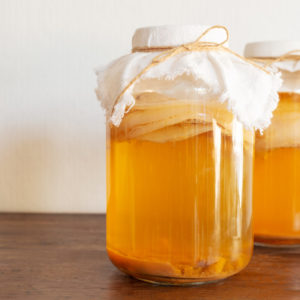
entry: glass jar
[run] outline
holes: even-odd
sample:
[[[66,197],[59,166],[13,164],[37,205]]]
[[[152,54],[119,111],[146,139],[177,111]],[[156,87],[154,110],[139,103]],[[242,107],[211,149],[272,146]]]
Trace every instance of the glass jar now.
[[[279,93],[280,101],[277,108],[274,112],[271,126],[264,131],[262,135],[257,131],[256,138],[253,199],[254,205],[254,212],[253,210],[255,242],[258,244],[268,246],[287,246],[300,245],[300,69],[299,56],[290,55],[282,60],[273,64],[282,72],[283,85]],[[264,42],[252,43],[247,45],[245,51],[246,56],[261,60],[266,63],[270,63],[275,59],[294,49],[300,49],[300,42],[293,42],[280,41],[276,42]]]
[[[107,112],[107,250],[110,260],[122,271],[144,281],[157,283],[182,285],[209,282],[225,278],[238,272],[246,266],[251,258],[253,245],[252,226],[252,178],[254,135],[253,127],[243,121],[265,123],[270,120],[262,121],[268,106],[268,98],[251,97],[260,90],[261,82],[272,81],[269,75],[228,51],[220,48],[204,51],[198,50],[194,52],[185,47],[184,52],[157,65],[138,80],[124,93],[123,87],[139,72],[148,66],[153,58],[165,48],[194,41],[208,27],[198,26],[164,26],[137,30],[133,39],[133,45],[138,51],[117,60],[98,72],[98,84],[97,94]],[[220,36],[215,33],[204,37],[210,42],[220,42]],[[121,91],[122,98],[116,102],[116,97]],[[257,78],[254,83],[248,78]],[[142,50],[146,46],[154,49]],[[261,118],[256,117],[260,111]]]
[[[107,147],[107,191],[108,195],[107,212],[107,251],[112,262],[121,270],[140,279],[153,282],[181,284],[221,279],[237,273],[247,265],[252,253],[251,202],[253,150],[253,133],[244,129],[228,110],[220,104],[211,105],[199,104],[187,101],[179,103],[147,91],[135,96],[137,101],[134,107],[124,118],[119,128],[108,124]]]

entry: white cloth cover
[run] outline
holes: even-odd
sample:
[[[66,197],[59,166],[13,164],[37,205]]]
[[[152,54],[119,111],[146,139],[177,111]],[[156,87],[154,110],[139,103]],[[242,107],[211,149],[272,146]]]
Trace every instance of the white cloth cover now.
[[[283,60],[285,61],[281,61],[274,63],[274,66],[280,70],[282,70],[290,72],[296,72],[300,71],[300,61],[298,60]]]
[[[283,81],[281,88],[280,87],[280,92],[291,92],[299,94],[300,92],[300,61],[298,60],[283,60],[285,61],[281,61],[274,63],[274,67],[279,71],[282,73],[282,77]]]
[[[167,85],[172,81],[178,82],[173,89],[162,89],[165,94],[180,99],[204,99],[208,101],[217,99],[221,103],[225,102],[228,108],[246,128],[253,128],[262,130],[270,124],[272,113],[278,103],[278,91],[281,84],[280,74],[272,71],[268,74],[234,55],[226,51],[216,50],[193,52],[186,52],[170,58],[147,71],[140,79],[127,90],[116,104],[115,100],[125,87],[140,71],[146,67],[159,52],[135,52],[117,59],[104,68],[100,68],[96,71],[98,78],[98,85],[96,93],[114,126],[119,126],[125,113],[136,104],[134,95],[138,92],[138,86],[144,81],[156,79]],[[139,45],[134,38],[135,47],[143,46],[154,47],[159,46],[160,27],[153,27],[152,31],[147,27],[146,37],[140,38],[144,42]],[[208,26],[195,26],[188,31],[195,31],[193,36],[198,37]],[[173,38],[176,45],[179,41],[174,27],[168,38],[169,45]],[[155,45],[150,44],[155,30]],[[219,40],[214,38],[213,42],[222,42],[224,35]],[[156,90],[155,85],[146,87],[150,90]],[[195,41],[184,38],[183,43]],[[167,27],[163,27],[165,36]]]
[[[244,52],[245,56],[255,60],[255,58],[264,59],[264,58],[271,59],[269,58],[276,59],[292,51],[291,56],[295,55],[296,56],[300,55],[300,46],[300,40],[296,41],[280,40],[276,40],[274,41],[266,41],[254,42],[246,44]],[[282,92],[293,92],[300,93],[300,60],[291,58],[287,59],[273,63],[272,66],[282,73],[283,84],[280,90]],[[261,66],[265,63],[260,62]]]

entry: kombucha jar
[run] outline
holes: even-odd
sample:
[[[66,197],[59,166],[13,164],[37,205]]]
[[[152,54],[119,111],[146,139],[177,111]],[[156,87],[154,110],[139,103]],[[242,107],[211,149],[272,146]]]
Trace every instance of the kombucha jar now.
[[[195,41],[208,27],[196,25],[192,26],[165,26],[138,29],[133,38],[133,53],[122,57],[98,71],[98,86],[96,92],[107,114],[107,252],[112,263],[122,271],[138,279],[149,282],[174,285],[195,284],[223,279],[240,271],[247,265],[251,257],[253,245],[252,228],[252,179],[254,128],[267,126],[273,109],[277,102],[276,90],[280,81],[278,77],[263,71],[220,47],[199,51],[186,51],[163,61],[147,71],[128,88],[127,84],[161,52],[168,48]],[[220,29],[210,31],[203,37],[204,43],[221,43],[224,39],[224,32]]]
[[[274,62],[273,66],[279,69],[282,74],[283,83],[279,92],[280,100],[277,108],[274,112],[272,123],[261,135],[258,131],[256,135],[253,200],[254,204],[253,208],[255,243],[267,246],[289,246],[296,245],[300,246],[300,60],[299,53],[295,52],[288,55],[283,55],[296,49],[300,49],[300,42],[273,41],[265,42],[252,43],[247,45],[245,51],[246,56],[262,61],[264,63],[270,63]]]

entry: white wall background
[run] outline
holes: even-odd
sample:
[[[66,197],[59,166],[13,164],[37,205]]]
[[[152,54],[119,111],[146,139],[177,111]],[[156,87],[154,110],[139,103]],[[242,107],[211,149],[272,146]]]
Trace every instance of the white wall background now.
[[[231,47],[241,53],[245,42],[268,39],[300,39],[300,0],[294,0],[158,0],[0,0],[0,211],[49,212],[105,212],[105,134],[104,115],[94,93],[96,79],[93,71],[94,67],[103,64],[130,51],[131,37],[136,27],[166,24],[223,24],[229,27],[231,34]]]

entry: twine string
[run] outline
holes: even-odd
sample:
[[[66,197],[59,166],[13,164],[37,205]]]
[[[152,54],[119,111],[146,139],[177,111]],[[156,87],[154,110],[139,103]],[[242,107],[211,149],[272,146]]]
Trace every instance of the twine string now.
[[[291,60],[296,61],[294,62],[300,61],[300,54],[296,55],[294,54],[296,53],[300,53],[300,49],[296,49],[287,52],[280,56],[276,58],[269,57],[261,58],[255,58],[257,57],[250,58],[253,60],[264,63],[265,68],[266,67],[269,67],[275,63],[282,61]]]

